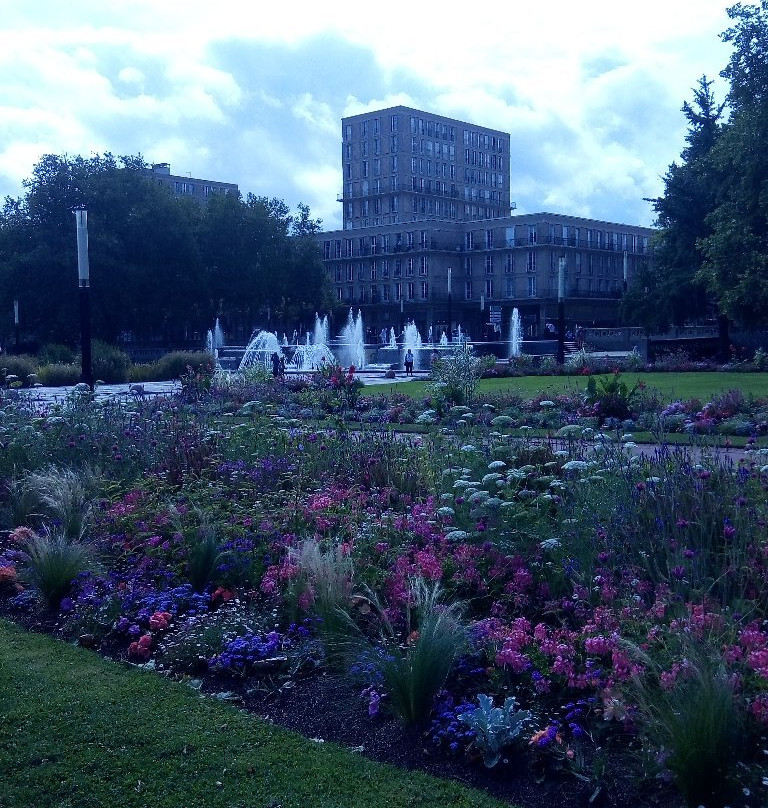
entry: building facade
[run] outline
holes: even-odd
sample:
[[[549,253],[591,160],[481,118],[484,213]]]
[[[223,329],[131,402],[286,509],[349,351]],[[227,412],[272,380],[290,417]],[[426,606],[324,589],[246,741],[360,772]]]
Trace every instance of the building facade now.
[[[399,224],[406,221],[459,222],[501,218],[510,212],[509,161],[510,137],[506,133],[402,106],[398,106],[379,111],[342,118],[342,149],[343,189],[338,198],[343,204],[343,229],[355,229]]]
[[[342,166],[345,187],[337,199],[344,205],[342,230],[319,234],[327,276],[337,305],[361,310],[370,341],[375,341],[383,331],[401,333],[406,323],[414,321],[424,339],[463,332],[476,341],[506,339],[513,308],[518,309],[526,338],[541,338],[557,317],[560,266],[564,277],[564,297],[567,326],[613,326],[617,321],[619,301],[628,282],[652,257],[650,247],[652,229],[553,213],[514,215],[510,199],[509,134],[401,106],[342,119]]]
[[[239,194],[238,184],[194,178],[187,176],[171,175],[169,163],[155,163],[148,171],[149,176],[159,184],[167,188],[176,196],[190,197],[201,203],[205,203],[210,196],[217,194]]]

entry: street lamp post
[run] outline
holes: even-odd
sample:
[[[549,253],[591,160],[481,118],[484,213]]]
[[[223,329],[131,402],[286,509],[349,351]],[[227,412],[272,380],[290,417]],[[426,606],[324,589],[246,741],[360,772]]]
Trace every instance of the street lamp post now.
[[[559,259],[558,270],[558,326],[557,355],[556,360],[558,364],[563,365],[564,361],[565,316],[564,311],[565,283],[565,257],[561,256]]]
[[[448,341],[452,343],[452,271],[451,267],[448,267],[447,276],[447,293],[448,315]]]
[[[81,380],[93,389],[93,380],[91,342],[90,301],[88,246],[87,212],[86,208],[79,208],[74,210],[76,221],[80,316],[81,346]]]
[[[13,304],[14,314],[15,344],[16,352],[18,353],[20,349],[19,320],[19,303],[18,299],[14,299]]]

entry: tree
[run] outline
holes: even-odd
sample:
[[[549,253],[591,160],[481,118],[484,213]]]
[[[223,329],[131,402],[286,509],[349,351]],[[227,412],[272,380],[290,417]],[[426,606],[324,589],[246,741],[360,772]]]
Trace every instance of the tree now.
[[[734,5],[727,13],[736,23],[722,35],[723,40],[733,44],[734,50],[727,68],[720,74],[730,82],[728,101],[731,111],[729,124],[713,149],[711,161],[718,175],[717,204],[707,217],[709,232],[702,237],[699,246],[705,259],[699,277],[703,280],[725,314],[749,326],[764,323],[768,313],[768,159],[765,146],[768,141],[768,0],[764,0],[757,6]]]
[[[685,147],[681,153],[681,162],[671,164],[664,178],[665,191],[663,196],[651,201],[657,214],[657,224],[661,229],[655,241],[655,267],[639,274],[625,298],[623,308],[626,319],[652,329],[662,329],[671,323],[679,325],[702,317],[706,313],[708,298],[706,286],[699,273],[704,259],[699,244],[711,231],[706,218],[716,206],[718,179],[711,158],[712,151],[722,134],[722,118],[724,105],[716,103],[712,89],[712,81],[703,75],[693,91],[693,103],[683,103],[682,110],[689,124]]]

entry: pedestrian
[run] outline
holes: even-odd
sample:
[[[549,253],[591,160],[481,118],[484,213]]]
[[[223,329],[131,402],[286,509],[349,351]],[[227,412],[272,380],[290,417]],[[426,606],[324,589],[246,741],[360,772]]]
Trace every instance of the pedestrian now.
[[[285,356],[282,354],[280,354],[279,359],[279,376],[281,379],[285,378],[286,367]]]
[[[278,378],[280,374],[280,359],[278,353],[274,352],[271,356],[272,372],[274,378]]]
[[[405,354],[404,361],[406,376],[413,376],[414,356],[410,347]]]

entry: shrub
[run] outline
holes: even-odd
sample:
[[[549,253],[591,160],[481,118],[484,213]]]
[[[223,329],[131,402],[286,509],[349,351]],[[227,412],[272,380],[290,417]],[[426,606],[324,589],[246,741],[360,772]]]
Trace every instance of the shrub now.
[[[55,387],[75,385],[80,381],[81,373],[81,367],[75,364],[51,363],[40,367],[38,371],[38,381],[45,386]]]
[[[43,346],[38,354],[38,361],[40,365],[59,364],[70,365],[74,364],[76,358],[75,353],[72,349],[65,345],[54,343],[48,343]]]
[[[29,377],[35,375],[37,371],[37,361],[34,356],[23,354],[17,355],[5,355],[0,358],[0,366],[2,366],[4,378],[6,379],[11,376],[16,376],[20,385],[26,387],[30,386],[30,381]]]
[[[446,605],[440,603],[441,590],[438,584],[431,586],[419,579],[410,585],[414,615],[409,614],[406,643],[398,642],[391,625],[384,619],[390,640],[382,646],[372,648],[369,643],[362,654],[363,661],[381,680],[390,698],[391,707],[397,716],[406,723],[416,725],[423,723],[429,715],[435,697],[442,687],[455,661],[468,644],[462,614],[462,606],[457,603]],[[412,617],[416,617],[415,626],[411,622]]]
[[[56,520],[66,540],[80,540],[85,533],[87,520],[91,511],[91,500],[90,496],[91,480],[89,474],[71,469],[51,467],[43,471],[28,474],[22,482],[22,486],[33,501],[37,503],[37,515]]]
[[[644,655],[640,655],[647,665],[649,672],[644,679],[634,679],[639,713],[645,725],[644,730],[649,743],[659,751],[663,766],[673,777],[688,806],[727,804],[728,793],[733,787],[732,776],[744,746],[743,720],[744,714],[736,694],[734,682],[729,676],[724,664],[714,650],[686,641],[685,654],[677,669],[673,687],[662,685],[660,668]]]
[[[95,339],[92,343],[92,370],[94,379],[100,380],[107,384],[122,383],[129,381],[129,372],[131,365],[130,357],[119,349]]]
[[[189,372],[209,374],[213,372],[213,358],[210,353],[204,351],[192,352],[177,351],[167,354],[160,358],[156,364],[157,370],[157,380],[176,380]]]
[[[23,552],[25,564],[21,577],[28,581],[42,599],[48,609],[53,610],[58,608],[62,600],[70,591],[77,576],[91,568],[92,560],[89,548],[80,542],[68,542],[63,534],[45,534],[31,538]]]
[[[151,363],[140,363],[132,365],[129,374],[129,381],[134,382],[147,382],[160,381],[160,368],[156,361]]]

